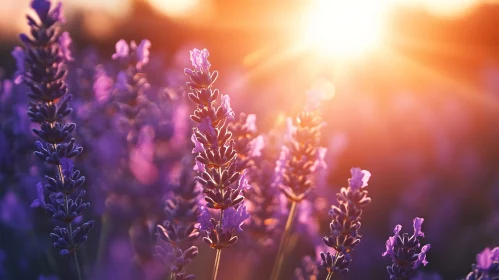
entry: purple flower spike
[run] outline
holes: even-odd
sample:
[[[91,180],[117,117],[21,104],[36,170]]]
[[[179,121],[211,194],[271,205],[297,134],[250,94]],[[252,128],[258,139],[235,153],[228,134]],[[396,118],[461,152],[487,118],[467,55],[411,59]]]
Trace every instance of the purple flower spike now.
[[[353,177],[348,180],[350,188],[353,190],[358,190],[367,186],[369,180],[371,176],[370,172],[366,170],[362,170],[359,168],[352,168],[351,171],[352,176]]]
[[[228,210],[224,211],[224,215],[222,223],[222,228],[226,231],[232,232],[237,230],[239,232],[243,231],[241,227],[245,220],[249,218],[251,216],[247,213],[246,208],[246,206],[242,205],[240,206],[239,206],[237,210],[232,207],[227,209]]]
[[[424,220],[425,219],[416,217],[413,221],[414,233],[414,237],[424,237],[424,233],[421,230],[422,222],[423,224]]]
[[[116,44],[116,53],[112,55],[112,59],[114,60],[128,58],[130,49],[128,44],[125,40],[121,39]]]
[[[190,53],[190,58],[192,65],[195,69],[197,71],[203,73],[208,73],[211,65],[207,58],[208,58],[209,54],[208,50],[206,49],[201,50],[197,49],[193,49]]]

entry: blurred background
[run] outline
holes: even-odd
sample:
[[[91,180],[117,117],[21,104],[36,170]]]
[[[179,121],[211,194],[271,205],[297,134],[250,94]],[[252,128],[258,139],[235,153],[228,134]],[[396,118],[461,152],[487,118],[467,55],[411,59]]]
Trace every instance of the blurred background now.
[[[307,89],[321,89],[324,100],[323,112],[325,123],[322,145],[329,146],[328,169],[324,183],[333,195],[324,198],[327,205],[335,203],[334,193],[347,183],[350,168],[356,165],[373,173],[368,189],[373,200],[364,213],[361,232],[365,236],[354,254],[350,272],[334,279],[387,279],[385,268],[391,261],[382,257],[387,239],[397,223],[411,233],[413,217],[424,217],[425,241],[432,245],[424,271],[441,275],[442,279],[460,279],[468,273],[477,254],[485,247],[499,246],[499,1],[473,0],[271,0],[264,1],[248,0],[63,0],[66,22],[64,29],[71,33],[76,68],[83,69],[89,53],[108,63],[119,39],[151,41],[151,80],[172,88],[184,83],[183,67],[189,67],[189,48],[208,48],[212,67],[220,72],[218,87],[229,96],[235,112],[256,113],[259,131],[265,133],[284,125],[285,117],[294,115],[303,109]],[[11,223],[22,215],[32,221],[34,215],[28,204],[19,203],[14,214],[8,211],[16,203],[5,186],[0,193],[1,242],[0,271],[3,264],[4,277],[18,275],[18,279],[35,279],[43,265],[8,253],[13,250],[11,240],[19,234]],[[3,78],[10,78],[15,71],[15,59],[9,54],[19,43],[18,34],[28,30],[25,14],[29,12],[29,0],[2,0],[0,11],[0,64]],[[214,253],[202,244],[207,265],[194,265],[193,271],[209,271]],[[240,264],[226,265],[222,255],[221,278],[240,272]],[[329,223],[325,214],[321,219],[321,232],[326,236]],[[300,258],[295,257],[286,270],[290,278]],[[295,254],[300,255],[314,251],[305,246]],[[34,184],[33,191],[24,198],[28,202],[35,197]],[[50,274],[49,266],[44,266],[43,273]],[[98,239],[97,229],[89,238]],[[126,254],[116,249],[114,255]]]

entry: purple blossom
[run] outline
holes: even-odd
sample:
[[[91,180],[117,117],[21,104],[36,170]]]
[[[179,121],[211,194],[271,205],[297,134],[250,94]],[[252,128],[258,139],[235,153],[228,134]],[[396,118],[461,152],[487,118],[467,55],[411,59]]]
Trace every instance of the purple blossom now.
[[[422,222],[423,224],[424,220],[423,218],[415,218],[413,222],[414,232],[414,237],[424,237],[424,233],[421,230]]]
[[[125,59],[129,57],[129,55],[130,49],[128,43],[124,40],[122,39],[118,41],[115,46],[116,50],[116,53],[112,55],[112,59],[114,60],[121,59]]]
[[[59,38],[59,49],[61,57],[62,57],[67,61],[73,61],[74,59],[72,56],[70,49],[70,46],[72,42],[72,40],[68,32],[63,32]]]
[[[198,218],[198,222],[200,223],[200,230],[207,231],[209,231],[213,229],[214,228],[213,225],[210,221],[212,217],[207,207],[201,206],[200,209],[200,214]]]
[[[256,121],[256,115],[254,114],[249,114],[246,119],[245,124],[248,130],[249,131],[255,133],[257,132]]]
[[[31,8],[35,10],[35,11],[42,20],[46,18],[50,9],[51,4],[50,1],[46,0],[33,0],[31,3]]]
[[[366,170],[362,170],[359,168],[352,168],[351,171],[352,176],[353,177],[348,180],[350,188],[353,190],[358,190],[367,186],[369,180],[371,176],[370,172]]]
[[[19,84],[23,82],[25,71],[25,55],[24,50],[20,47],[18,46],[17,45],[11,53],[13,57],[14,57],[16,61],[16,65],[17,69],[14,75],[14,82],[15,84]]]
[[[246,210],[246,206],[245,205],[241,205],[236,209],[232,207],[228,208],[224,212],[222,223],[222,229],[225,231],[233,232],[237,230],[239,232],[243,231],[242,230],[241,226],[243,225],[244,221],[250,217]]]
[[[198,49],[194,49],[190,51],[190,58],[192,65],[196,71],[203,73],[209,73],[209,69],[211,65],[209,61],[208,60],[209,53],[207,49],[200,50]]]
[[[193,154],[204,152],[205,150],[204,145],[199,142],[194,134],[191,137],[191,141],[193,142],[195,146],[193,150],[192,151]]]
[[[222,105],[221,105],[225,113],[226,118],[230,121],[233,121],[235,118],[235,114],[231,107],[230,106],[230,97],[227,95],[222,95],[221,98]]]
[[[313,171],[315,171],[319,169],[323,169],[323,170],[327,169],[327,164],[325,161],[325,156],[327,152],[327,148],[325,147],[319,147],[316,152],[317,158],[314,163],[314,164],[311,169]]]
[[[41,182],[40,182],[36,184],[37,194],[37,199],[34,200],[30,206],[31,207],[33,208],[40,207],[44,209],[47,207],[44,198],[44,190],[45,190]]]
[[[425,267],[427,264],[426,255],[431,247],[429,244],[425,245],[419,250],[421,246],[419,238],[423,236],[421,231],[421,227],[424,219],[416,217],[413,221],[414,233],[411,237],[406,233],[401,234],[400,232],[402,228],[399,224],[394,228],[394,236],[389,237],[386,243],[386,251],[381,255],[390,257],[392,260],[392,265],[387,267],[387,270],[390,276],[390,279],[403,279],[409,277],[414,274],[422,263]],[[417,255],[417,259],[413,257]]]
[[[493,255],[492,250],[489,249],[491,248],[485,248],[481,253],[477,254],[476,260],[477,262],[477,267],[482,270],[488,270],[492,264],[493,260],[492,261]]]
[[[136,52],[137,62],[136,67],[140,70],[142,66],[147,64],[149,62],[149,58],[150,52],[149,50],[151,46],[151,44],[149,40],[142,40],[138,47],[137,46]]]
[[[248,179],[246,177],[247,170],[243,170],[243,171],[240,176],[238,184],[238,189],[243,190],[247,190],[251,188],[251,187],[248,183]]]
[[[253,158],[260,157],[261,155],[261,151],[265,146],[264,137],[261,135],[259,135],[252,140],[250,144],[250,149],[249,156]]]
[[[98,64],[95,68],[94,82],[93,86],[93,90],[96,101],[100,104],[106,103],[110,99],[111,91],[113,87],[113,81],[107,74],[103,66]]]

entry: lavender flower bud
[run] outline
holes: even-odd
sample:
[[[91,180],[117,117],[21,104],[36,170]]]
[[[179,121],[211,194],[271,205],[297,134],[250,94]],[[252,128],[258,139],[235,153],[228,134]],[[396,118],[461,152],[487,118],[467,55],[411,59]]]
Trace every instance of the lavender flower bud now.
[[[391,257],[393,264],[386,268],[392,280],[400,279],[407,279],[412,276],[421,264],[425,266],[428,262],[426,260],[426,254],[430,248],[429,244],[425,245],[419,250],[421,246],[419,238],[424,236],[424,233],[420,230],[424,219],[420,218],[413,219],[414,233],[411,237],[406,233],[400,234],[402,227],[398,224],[394,230],[394,236],[389,237],[386,243],[386,251],[381,255]]]

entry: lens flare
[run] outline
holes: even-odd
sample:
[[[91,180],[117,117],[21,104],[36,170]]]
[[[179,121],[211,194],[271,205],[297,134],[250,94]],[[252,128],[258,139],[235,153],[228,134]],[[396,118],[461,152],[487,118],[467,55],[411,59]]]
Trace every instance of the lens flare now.
[[[384,23],[389,6],[389,0],[372,1],[360,0],[316,0],[309,10],[306,17],[303,31],[306,44],[311,47],[321,52],[338,57],[348,57],[361,55],[381,44],[383,33]]]

